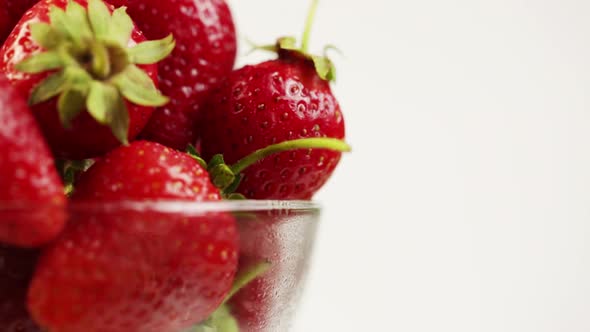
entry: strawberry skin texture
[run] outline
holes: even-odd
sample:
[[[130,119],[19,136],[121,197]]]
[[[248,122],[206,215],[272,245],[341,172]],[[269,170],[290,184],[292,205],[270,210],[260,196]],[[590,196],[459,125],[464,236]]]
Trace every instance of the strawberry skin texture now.
[[[100,202],[117,202],[127,200],[139,200],[174,199],[189,202],[220,200],[220,193],[210,182],[207,174],[192,157],[155,143],[136,141],[130,145],[118,148],[96,162],[80,179],[73,196],[72,221],[60,239],[42,253],[28,296],[28,308],[38,323],[54,332],[179,332],[207,318],[219,305],[228,293],[237,269],[238,235],[234,218],[230,214],[219,212],[196,215],[190,215],[179,212],[162,212],[126,209],[110,210],[75,208],[76,204],[92,204],[100,206]]]
[[[188,144],[194,144],[197,139],[196,121],[211,88],[232,71],[236,56],[236,34],[232,15],[225,1],[217,0],[108,0],[116,6],[127,6],[129,13],[146,36],[150,39],[158,39],[172,33],[176,41],[176,46],[171,56],[159,63],[159,74],[160,88],[163,94],[171,98],[171,102],[155,111],[141,137],[181,150],[185,149]]]
[[[71,129],[67,129],[61,124],[57,110],[57,97],[46,102],[32,106],[31,109],[37,120],[55,156],[66,159],[84,159],[99,156],[120,145],[119,141],[114,137],[109,128],[96,122],[87,112],[83,112],[73,120]],[[0,68],[24,98],[28,98],[33,88],[51,73],[47,72],[39,74],[28,74],[17,71],[15,65],[31,55],[41,52],[42,48],[33,41],[30,33],[29,24],[33,22],[49,22],[48,12],[51,4],[61,8],[65,8],[68,0],[42,0],[24,14],[0,50]],[[154,109],[133,104],[125,100],[130,119],[128,134],[130,140],[136,137],[147,123],[152,114]],[[157,65],[142,65],[141,68],[150,76],[157,87]],[[130,46],[147,40],[136,27],[129,42]],[[87,6],[86,0],[74,0],[85,7]]]
[[[280,277],[281,263],[287,253],[282,250],[278,224],[280,217],[275,220],[269,220],[272,216],[266,213],[258,215],[260,219],[252,222],[247,221],[238,223],[240,238],[240,253],[238,271],[245,270],[261,262],[266,261],[271,263],[271,269],[248,284],[233,296],[228,302],[233,316],[237,319],[242,332],[263,330],[273,316],[281,315],[280,310],[286,308],[279,308],[276,300],[277,294],[283,295],[281,290],[289,287],[277,287]]]
[[[233,72],[212,94],[201,122],[201,145],[203,156],[207,159],[220,152],[229,164],[234,163],[258,149],[288,140],[316,137],[344,138],[345,134],[344,120],[338,103],[332,93],[328,82],[318,77],[312,64],[300,59],[282,58],[243,68]],[[285,152],[271,156],[260,162],[247,168],[243,173],[245,177],[237,191],[252,199],[310,199],[316,191],[320,189],[330,176],[341,158],[341,153],[322,149]]]
[[[26,295],[28,287],[36,262],[38,254],[37,250],[31,250],[19,249],[0,245],[0,329],[4,332],[41,332],[40,328],[36,325],[27,312],[25,304]]]
[[[0,144],[0,183],[3,187],[0,191],[0,241],[18,246],[33,247],[41,245],[55,238],[63,228],[65,223],[65,206],[66,200],[62,183],[57,172],[50,152],[34,119],[24,101],[17,93],[6,79],[0,75]]]

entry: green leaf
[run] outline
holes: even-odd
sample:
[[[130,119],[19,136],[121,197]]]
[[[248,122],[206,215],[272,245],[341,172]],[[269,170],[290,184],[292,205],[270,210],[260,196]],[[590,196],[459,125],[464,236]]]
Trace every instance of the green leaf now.
[[[59,97],[57,106],[60,119],[65,128],[71,128],[71,121],[83,111],[85,107],[85,101],[86,97],[83,91],[75,88],[71,88],[65,90]]]
[[[114,112],[110,127],[115,137],[123,144],[128,144],[128,130],[130,121],[128,111],[125,104],[123,98],[119,95],[117,106]]]
[[[311,58],[314,63],[315,68],[318,75],[321,79],[328,81],[335,81],[336,77],[335,68],[332,62],[327,57],[323,56],[312,56]]]
[[[211,177],[211,182],[218,188],[223,191],[228,187],[234,182],[236,177],[234,173],[228,165],[221,163],[223,164],[218,164],[212,167],[211,168],[211,164],[208,169]]]
[[[143,42],[139,44],[132,48],[128,49],[128,53],[130,57],[132,63],[139,64],[151,64],[156,63],[160,61],[170,55],[173,50],[175,46],[175,41],[172,33],[163,39]]]
[[[129,65],[125,70],[114,78],[113,79],[113,83],[117,86],[124,97],[133,103],[139,105],[156,107],[165,105],[170,100],[164,96],[156,89],[154,84],[150,77],[141,69],[134,65]]]
[[[189,143],[187,146],[186,151],[186,153],[194,157],[200,157],[200,155],[197,150],[195,146],[195,145]]]
[[[205,169],[207,169],[207,165],[206,161],[202,158],[201,157],[197,151],[195,146],[192,144],[188,144],[187,148],[186,149],[186,153],[191,157],[197,161],[200,165],[202,167]]]
[[[211,169],[221,164],[225,164],[224,158],[222,154],[217,154],[213,156],[210,161],[209,164],[208,168]]]
[[[90,86],[88,97],[86,101],[89,114],[99,123],[104,124],[110,124],[113,119],[113,113],[118,109],[119,105],[120,94],[114,86],[97,81],[93,81]]]
[[[246,52],[246,56],[258,50],[262,50],[276,53],[278,50],[277,45],[276,43],[271,45],[259,45],[247,38],[245,38],[245,41],[249,48],[250,49]]]
[[[74,46],[79,49],[83,49],[83,28],[80,27],[81,24],[79,16],[79,10],[75,9],[71,12],[67,14],[60,8],[53,5],[49,9],[50,23],[62,37],[73,42]],[[69,9],[71,7],[71,3],[68,6]]]
[[[46,71],[58,69],[64,67],[64,62],[62,57],[59,52],[55,51],[47,51],[39,53],[33,55],[16,64],[15,69],[22,72],[34,74],[37,73],[41,73]]]
[[[296,43],[296,38],[292,37],[283,37],[278,40],[278,44],[280,49],[291,50],[298,50]]]
[[[31,36],[34,41],[45,49],[50,50],[57,46],[60,42],[61,37],[57,31],[50,25],[45,23],[36,22],[30,24],[29,27],[31,31]]]
[[[236,175],[234,180],[228,187],[224,189],[224,194],[230,199],[231,199],[232,195],[242,195],[240,194],[235,194],[235,192],[241,183],[241,182],[243,179],[243,174],[239,174],[237,175]]]
[[[89,84],[93,80],[91,76],[83,68],[76,66],[67,66],[64,70],[65,79],[69,85],[74,86],[74,85],[79,87],[83,86],[87,89],[89,88]]]
[[[325,46],[323,50],[323,53],[326,58],[328,58],[328,52],[330,51],[334,51],[340,55],[340,56],[344,56],[344,53],[336,46],[332,44],[329,44]]]
[[[204,323],[197,326],[186,331],[184,332],[218,332],[217,328],[209,325],[206,323]]]
[[[220,306],[212,315],[211,320],[211,324],[215,327],[217,332],[239,332],[239,327],[237,321],[231,313],[230,309],[225,305]]]
[[[108,39],[117,43],[123,47],[127,47],[129,41],[131,37],[134,25],[132,20],[126,12],[126,7],[119,7],[112,13],[111,22],[109,26],[109,34]]]
[[[238,193],[232,193],[228,195],[226,195],[226,199],[229,200],[244,200],[248,199],[242,194]]]
[[[108,36],[109,30],[109,26],[111,23],[111,15],[109,10],[105,3],[101,0],[89,0],[88,5],[88,16],[92,29],[99,40]]]
[[[44,80],[40,83],[33,89],[29,98],[29,105],[35,105],[48,100],[60,94],[64,89],[67,83],[65,75],[62,71],[49,76]]]
[[[128,144],[129,114],[124,101],[116,87],[102,82],[93,81],[90,86],[90,91],[86,103],[87,110],[97,122],[107,125],[111,128],[113,134],[122,144]]]
[[[58,33],[62,36],[68,39],[73,39],[70,35],[69,31],[66,27],[65,21],[67,20],[65,12],[60,8],[54,5],[50,5],[49,14],[50,22],[51,26],[55,28]]]
[[[71,29],[70,32],[71,34],[77,42],[82,43],[89,40],[93,38],[92,30],[89,23],[86,9],[78,3],[74,1],[70,1],[67,6],[66,10],[67,24],[66,26]]]
[[[239,332],[239,326],[236,319],[233,316],[228,306],[226,305],[221,305],[215,312],[211,314],[210,318],[206,321],[195,327],[185,332]]]

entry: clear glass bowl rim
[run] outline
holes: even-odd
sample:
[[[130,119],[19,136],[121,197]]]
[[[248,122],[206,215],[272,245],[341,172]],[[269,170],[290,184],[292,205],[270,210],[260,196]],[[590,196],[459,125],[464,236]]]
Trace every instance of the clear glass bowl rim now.
[[[196,214],[212,212],[245,212],[268,211],[313,212],[319,212],[321,208],[320,203],[313,201],[291,200],[234,200],[197,202],[182,200],[147,200],[135,201],[131,200],[129,201],[106,202],[102,201],[68,201],[66,209],[72,212],[89,212],[94,210],[107,211],[125,210],[130,211],[151,211],[165,213],[183,213]],[[0,202],[0,211],[25,211],[45,206],[33,202]]]

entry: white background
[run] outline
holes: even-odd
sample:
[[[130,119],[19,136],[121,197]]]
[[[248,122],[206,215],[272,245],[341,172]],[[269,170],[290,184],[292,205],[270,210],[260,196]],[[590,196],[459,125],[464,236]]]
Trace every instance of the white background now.
[[[312,271],[295,332],[397,331],[452,332],[590,332],[590,107],[590,2],[586,0],[322,0],[312,38],[316,52],[327,42],[340,46],[346,57],[335,56],[340,78],[334,87],[347,120],[348,138],[355,152],[345,157],[332,180],[316,198],[326,206]],[[301,33],[309,1],[300,0],[230,0],[241,34],[259,42],[270,42],[280,35]]]

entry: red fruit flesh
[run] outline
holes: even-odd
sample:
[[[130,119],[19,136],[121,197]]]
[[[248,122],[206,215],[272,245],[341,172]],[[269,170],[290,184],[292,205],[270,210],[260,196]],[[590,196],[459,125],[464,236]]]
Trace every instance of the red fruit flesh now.
[[[280,288],[272,289],[277,285],[282,259],[281,254],[287,254],[281,251],[281,239],[275,223],[268,222],[269,215],[260,216],[261,221],[245,222],[239,223],[240,243],[240,255],[238,271],[246,270],[262,262],[271,262],[270,270],[249,283],[231,298],[229,302],[232,315],[237,319],[241,331],[255,331],[264,329],[267,322],[273,316],[273,298]]]
[[[55,238],[62,229],[65,222],[65,213],[64,208],[66,201],[63,191],[63,187],[54,165],[52,157],[32,116],[24,101],[10,85],[4,77],[0,76],[0,145],[0,183],[3,187],[0,191],[0,241],[15,245],[31,247],[41,245]]]
[[[183,151],[190,144],[194,144],[197,139],[196,121],[211,88],[232,71],[236,55],[236,40],[235,29],[231,13],[224,0],[108,0],[116,6],[125,5],[138,26],[149,39],[158,39],[172,33],[176,41],[176,47],[171,56],[159,63],[159,74],[160,88],[163,94],[172,98],[170,103],[156,110],[141,136],[145,138]]]
[[[191,202],[220,200],[220,193],[211,183],[205,170],[190,156],[151,142],[137,141],[128,146],[118,148],[96,162],[80,179],[73,196],[72,220],[71,225],[56,243],[43,252],[29,292],[28,307],[37,321],[52,331],[67,332],[127,332],[131,331],[154,332],[179,332],[207,318],[221,303],[229,291],[237,268],[238,237],[234,217],[224,212],[194,214],[128,207],[108,208],[113,202],[173,199]],[[100,202],[107,205],[105,209],[98,208]]]
[[[0,245],[0,330],[4,332],[41,332],[40,328],[36,325],[30,317],[26,309],[25,303],[26,294],[36,261],[38,255],[37,251],[12,248]]]
[[[53,331],[68,332],[127,332],[131,331],[154,332],[179,332],[205,319],[220,303],[230,288],[236,268],[236,232],[233,218],[227,214],[212,214],[204,216],[188,216],[181,213],[162,213],[118,210],[73,213],[72,224],[57,243],[44,252],[32,282],[28,300],[29,308],[38,322]]]
[[[299,138],[326,137],[343,139],[345,135],[344,121],[338,102],[332,94],[328,81],[321,80],[317,75],[313,65],[303,60],[287,58],[265,62],[254,66],[247,66],[234,72],[213,92],[205,110],[201,128],[201,145],[203,156],[207,159],[218,153],[222,153],[229,164],[233,163],[255,151],[269,145]],[[249,198],[256,199],[310,199],[317,190],[323,186],[339,162],[342,153],[321,149],[284,152],[271,156],[243,171],[244,179],[237,191]]]
[[[99,159],[87,172],[82,174],[75,188],[74,200],[116,202],[122,200],[183,200],[191,202],[204,201],[217,201],[221,199],[219,191],[211,182],[207,172],[189,155],[166,147],[157,143],[145,141],[135,141],[129,145],[120,147],[112,151],[103,158]]]
[[[71,129],[67,129],[61,124],[57,111],[56,98],[43,103],[32,106],[31,109],[37,120],[54,154],[58,157],[66,159],[84,159],[99,156],[120,145],[119,141],[114,137],[109,127],[97,123],[87,112],[83,112],[73,120]],[[3,71],[22,96],[28,99],[33,88],[49,75],[49,72],[38,74],[29,74],[20,72],[15,69],[15,65],[34,54],[41,52],[42,48],[32,40],[29,24],[33,22],[49,22],[48,12],[50,7],[54,5],[60,8],[65,8],[68,0],[45,0],[40,2],[24,14],[0,50],[0,71]],[[131,140],[137,136],[147,123],[153,112],[153,108],[136,105],[126,101],[126,104],[130,119],[128,138]],[[147,40],[138,29],[134,30],[128,46],[134,45]],[[157,65],[144,65],[140,67],[157,83]],[[74,0],[84,6],[88,6],[86,0]]]

